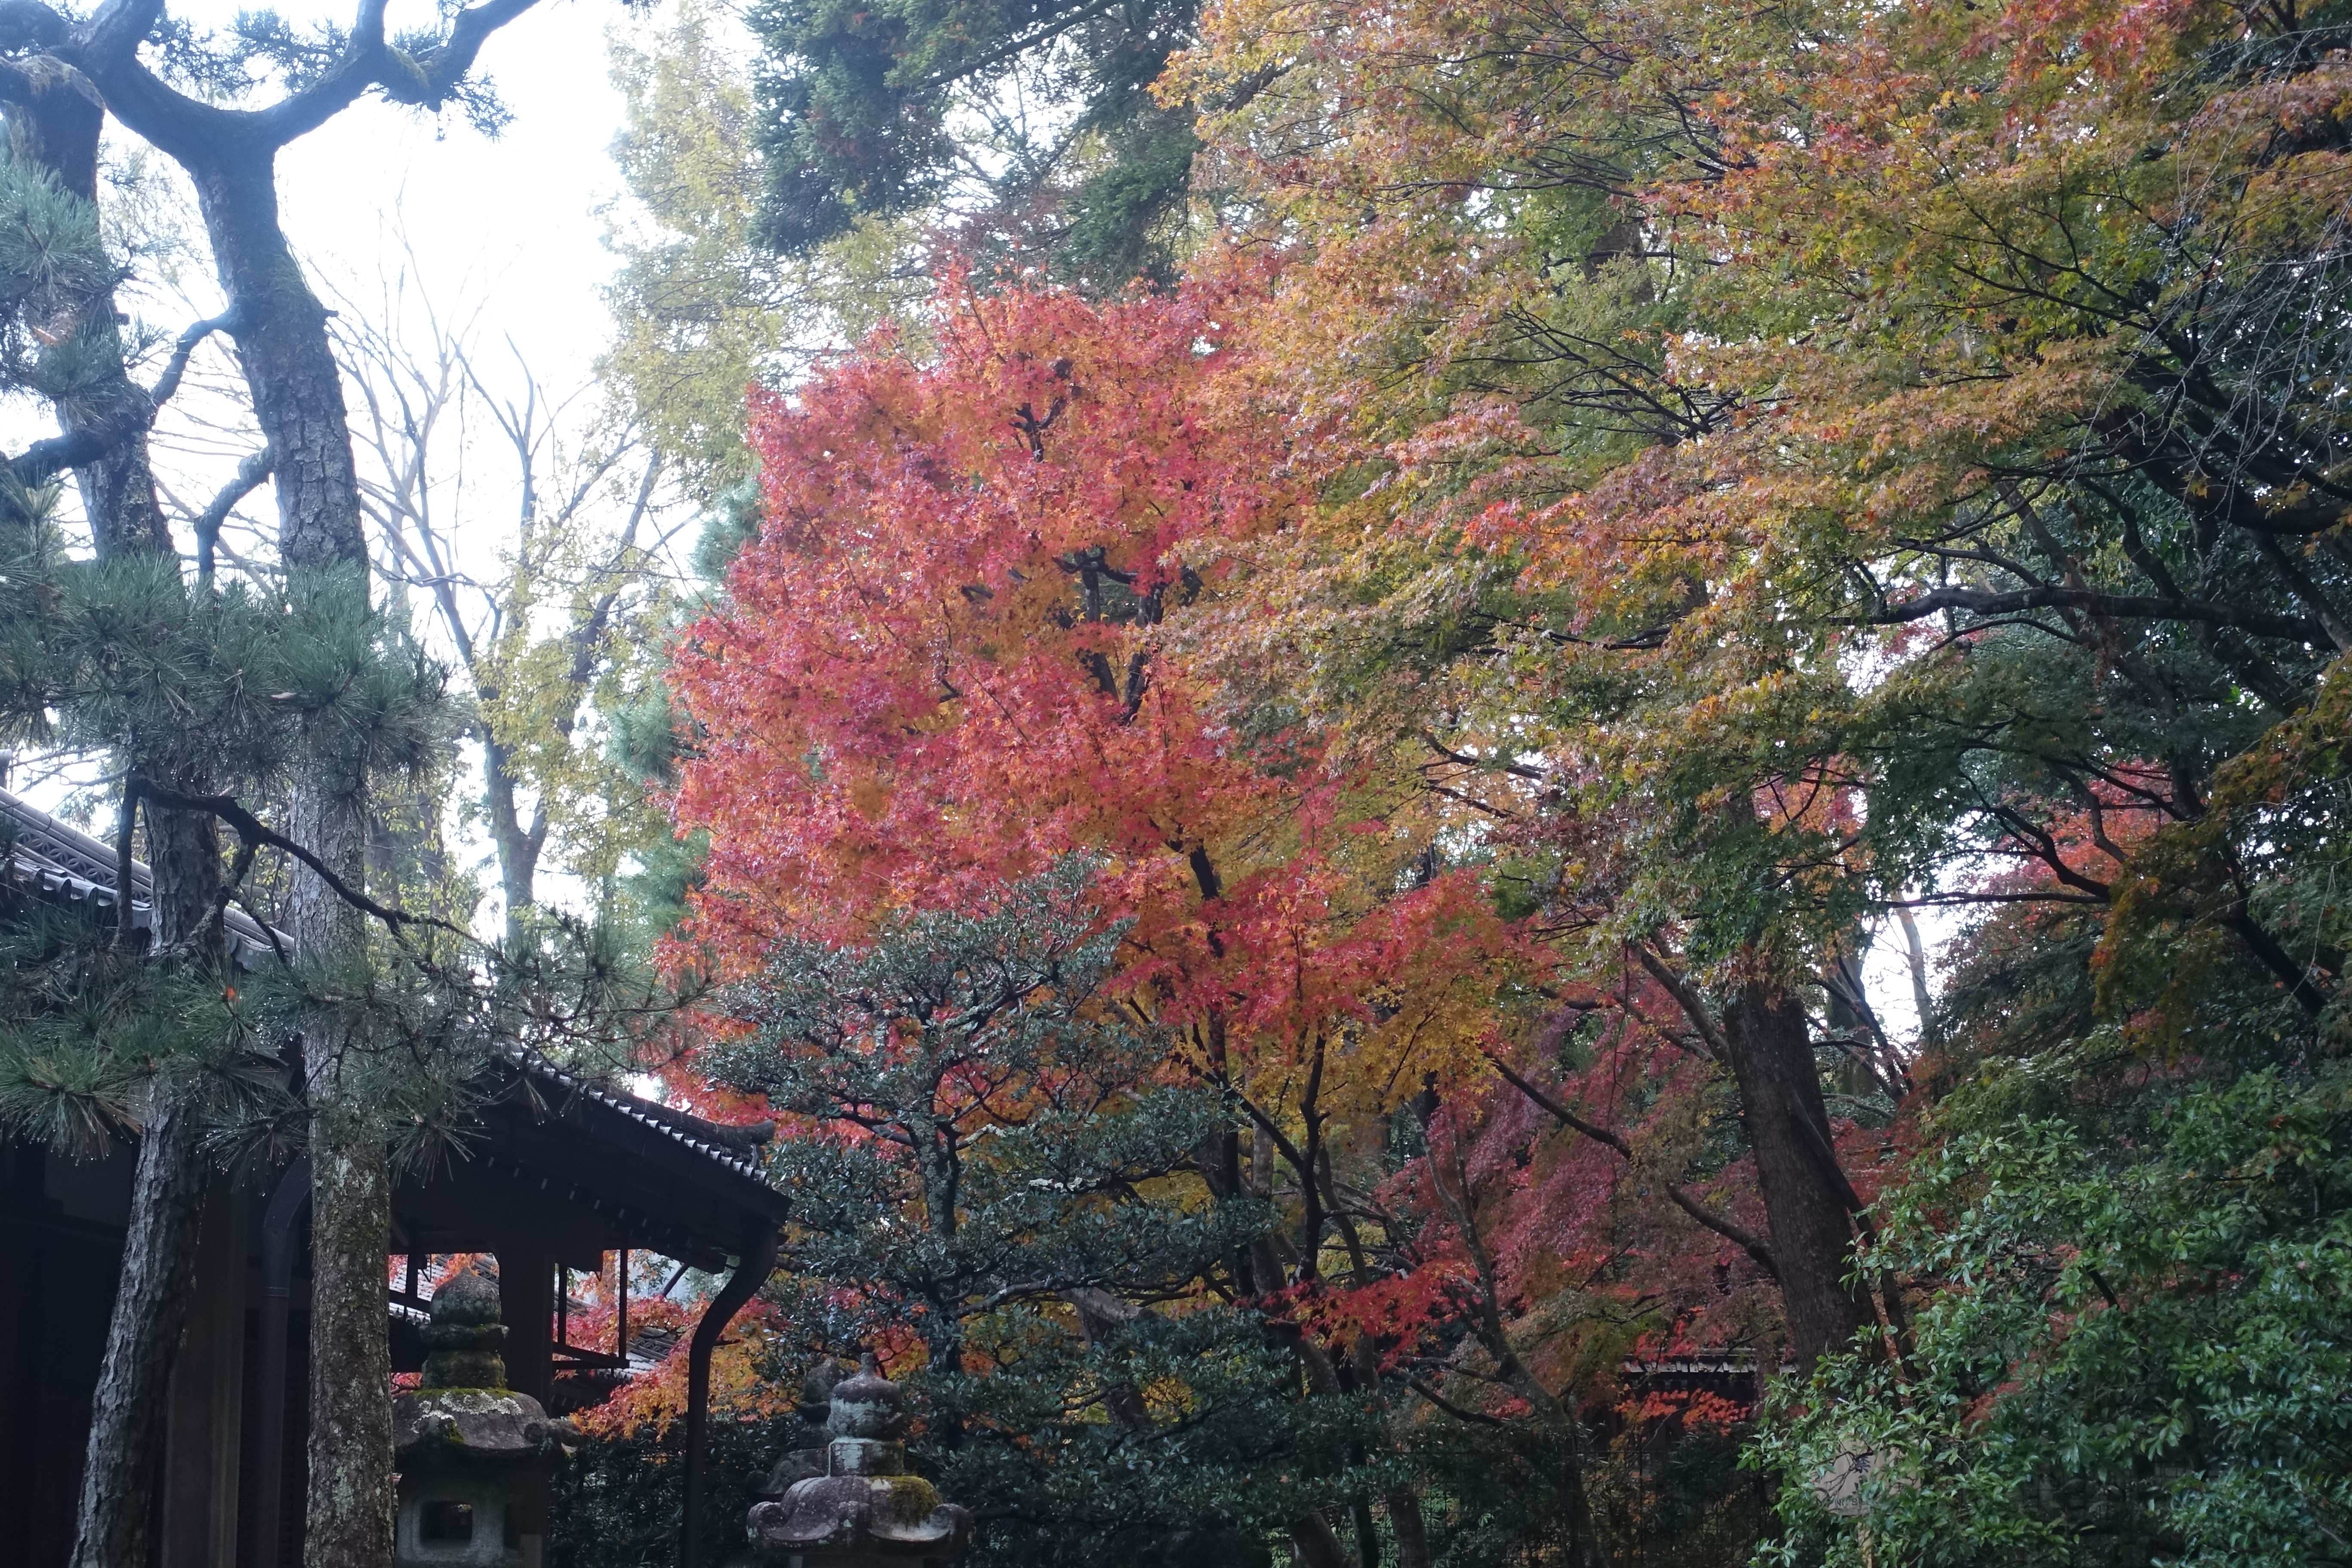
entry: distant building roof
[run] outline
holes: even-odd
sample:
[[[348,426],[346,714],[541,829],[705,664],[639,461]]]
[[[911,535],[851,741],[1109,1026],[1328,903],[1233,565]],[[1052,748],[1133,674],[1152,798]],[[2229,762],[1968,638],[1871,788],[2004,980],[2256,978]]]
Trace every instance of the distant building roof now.
[[[785,1200],[763,1180],[758,1152],[772,1134],[772,1127],[739,1128],[714,1123],[572,1072],[525,1047],[511,1044],[505,1051],[507,1064],[528,1089],[533,1119],[593,1124],[598,1133],[640,1145],[670,1146],[725,1170],[720,1187],[740,1205],[781,1218]],[[0,881],[46,900],[107,912],[117,909],[118,864],[112,846],[0,789]],[[291,936],[267,929],[240,910],[226,911],[224,931],[235,959],[247,969],[272,957],[274,946],[292,947]],[[131,868],[134,928],[152,930],[152,878],[149,866],[134,859]]]

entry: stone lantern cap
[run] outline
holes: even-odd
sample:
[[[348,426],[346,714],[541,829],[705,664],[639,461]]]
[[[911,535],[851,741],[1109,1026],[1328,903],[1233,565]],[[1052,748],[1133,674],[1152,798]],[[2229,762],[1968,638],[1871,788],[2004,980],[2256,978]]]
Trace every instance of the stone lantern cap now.
[[[835,1438],[892,1441],[902,1438],[908,1424],[903,1391],[881,1375],[876,1357],[869,1352],[862,1356],[859,1370],[833,1385],[825,1427]]]
[[[556,1438],[555,1427],[536,1398],[503,1386],[507,1373],[500,1352],[506,1334],[497,1285],[469,1268],[445,1282],[433,1297],[430,1323],[423,1332],[428,1351],[419,1388],[394,1397],[394,1435],[397,1460],[404,1469],[443,1466],[507,1465],[539,1459],[550,1451]]]
[[[825,1473],[794,1482],[781,1500],[756,1503],[747,1518],[747,1536],[758,1559],[788,1563],[794,1568],[859,1568],[900,1563],[941,1568],[961,1559],[969,1544],[971,1515],[960,1506],[941,1500],[929,1480],[907,1472],[903,1436],[908,1422],[904,1393],[882,1376],[870,1352],[857,1373],[836,1383],[831,1394]]]

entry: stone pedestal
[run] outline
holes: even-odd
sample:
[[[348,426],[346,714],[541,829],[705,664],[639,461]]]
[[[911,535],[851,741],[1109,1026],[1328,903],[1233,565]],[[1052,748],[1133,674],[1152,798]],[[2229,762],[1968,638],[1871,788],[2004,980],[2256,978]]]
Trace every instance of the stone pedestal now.
[[[803,1378],[795,1405],[797,1419],[783,1429],[778,1456],[757,1492],[764,1500],[782,1500],[798,1481],[825,1476],[830,1470],[828,1450],[832,1434],[826,1428],[833,1390],[857,1369],[829,1356],[815,1365]]]

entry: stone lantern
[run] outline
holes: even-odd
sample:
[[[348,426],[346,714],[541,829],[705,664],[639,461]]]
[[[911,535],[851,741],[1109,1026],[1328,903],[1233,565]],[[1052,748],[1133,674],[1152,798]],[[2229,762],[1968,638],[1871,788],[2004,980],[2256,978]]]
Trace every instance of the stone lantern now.
[[[829,1446],[833,1436],[827,1428],[833,1390],[857,1369],[830,1355],[815,1364],[803,1378],[795,1405],[796,1419],[782,1427],[780,1455],[757,1491],[761,1499],[781,1500],[798,1480],[826,1476],[830,1471]]]
[[[961,1559],[969,1543],[971,1516],[962,1507],[942,1501],[930,1481],[907,1472],[903,1435],[908,1422],[903,1392],[883,1377],[869,1352],[856,1373],[836,1382],[830,1394],[824,1472],[794,1481],[779,1500],[754,1504],[747,1519],[747,1534],[755,1562],[779,1568],[949,1568]]]
[[[399,1478],[394,1568],[539,1568],[526,1560],[522,1532],[523,1509],[555,1446],[553,1425],[536,1398],[507,1388],[498,1286],[468,1268],[436,1290],[424,1337],[428,1349],[419,1388],[394,1397],[394,1434]]]

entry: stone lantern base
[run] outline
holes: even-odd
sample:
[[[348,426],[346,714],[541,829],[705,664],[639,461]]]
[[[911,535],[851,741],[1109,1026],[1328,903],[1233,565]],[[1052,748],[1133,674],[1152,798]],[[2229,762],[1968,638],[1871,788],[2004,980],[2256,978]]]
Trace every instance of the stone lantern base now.
[[[498,1350],[505,1334],[496,1287],[470,1269],[445,1282],[436,1295],[425,1337],[430,1350],[420,1388],[396,1395],[392,1405],[394,1453],[399,1473],[394,1568],[539,1568],[542,1537],[523,1529],[529,1499],[542,1485],[556,1446],[555,1427],[536,1398],[501,1386],[506,1373]]]
[[[402,1476],[394,1546],[394,1568],[539,1568],[524,1559],[519,1492],[512,1480],[503,1477],[452,1471],[431,1476]]]

